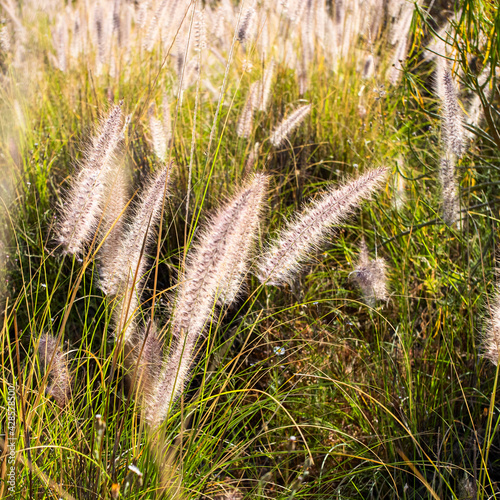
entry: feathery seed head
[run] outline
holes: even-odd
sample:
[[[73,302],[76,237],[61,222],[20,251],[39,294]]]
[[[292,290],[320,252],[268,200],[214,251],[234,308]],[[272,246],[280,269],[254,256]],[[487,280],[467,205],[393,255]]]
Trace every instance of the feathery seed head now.
[[[120,291],[120,295],[114,298],[115,304],[112,315],[114,326],[114,331],[115,339],[123,346],[129,349],[138,329],[138,320],[140,313],[139,291],[137,286],[134,286],[132,278],[124,289]]]
[[[129,179],[126,174],[123,165],[117,164],[106,178],[106,195],[103,201],[103,210],[102,221],[99,229],[99,233],[102,243],[98,253],[98,258],[101,263],[100,274],[100,281],[104,277],[109,276],[113,271],[106,268],[113,260],[117,250],[120,246],[126,229],[125,216],[125,209],[129,200]],[[101,289],[105,289],[107,284],[99,282]]]
[[[148,27],[147,34],[145,38],[143,43],[144,47],[147,51],[151,52],[157,39],[158,35],[159,27],[161,23],[164,18],[166,9],[169,3],[172,3],[168,0],[161,0],[151,19],[150,23]]]
[[[123,235],[119,247],[115,249],[115,254],[103,255],[106,260],[103,264],[104,274],[100,274],[103,291],[111,295],[122,293],[134,283],[139,284],[144,277],[145,271],[146,254],[153,239],[154,229],[160,218],[164,201],[164,193],[168,193],[168,187],[172,166],[172,162],[162,168],[150,179],[137,200],[132,210],[133,214],[130,220],[128,229]]]
[[[437,59],[436,80],[436,88],[437,94],[441,101],[442,113],[442,123],[444,135],[444,142],[448,152],[454,154],[460,158],[464,152],[464,139],[463,114],[458,99],[456,85],[448,61],[441,57]]]
[[[439,180],[441,191],[441,196],[443,219],[450,227],[457,222],[460,226],[460,203],[458,191],[459,188],[455,170],[455,159],[453,154],[441,157],[439,172]]]
[[[301,106],[293,112],[276,127],[270,137],[270,141],[274,147],[278,147],[282,146],[294,130],[299,127],[311,110],[311,104]]]
[[[500,360],[500,293],[497,286],[497,288],[490,311],[490,316],[486,331],[483,335],[481,345],[482,343],[481,356],[491,361],[496,367]]]
[[[158,119],[155,115],[154,110],[154,105],[151,105],[149,113],[149,123],[153,148],[155,154],[160,161],[164,162],[166,158],[167,148],[167,135],[163,125],[162,121]]]
[[[10,52],[11,48],[11,43],[9,31],[7,26],[5,25],[0,28],[0,47],[2,51],[6,53]]]
[[[198,10],[195,12],[194,31],[194,50],[198,52],[203,50],[207,47],[206,32],[205,19],[203,11]]]
[[[385,260],[381,258],[370,259],[366,244],[363,238],[360,249],[359,260],[352,274],[353,279],[361,289],[366,303],[372,307],[374,306],[377,300],[383,301],[387,301],[388,295],[387,289],[386,266]]]
[[[106,50],[107,46],[106,45],[106,27],[105,18],[102,6],[97,2],[94,9],[94,21],[93,25],[94,33],[95,44],[97,45],[97,68],[96,70],[97,74],[100,74],[102,66],[105,62]]]
[[[374,191],[380,186],[387,173],[387,168],[382,167],[371,170],[354,180],[337,189],[328,190],[300,214],[291,219],[273,242],[259,259],[257,275],[261,283],[271,285],[281,285],[291,280],[301,267],[301,262],[307,260],[310,252],[319,247],[332,231],[334,225],[339,225],[360,204],[363,199],[369,198]]]
[[[45,334],[40,337],[38,348],[38,353],[40,360],[43,365],[45,370],[49,370],[49,376],[51,383],[46,390],[47,394],[51,395],[60,407],[64,407],[69,398],[71,390],[71,377],[66,356],[58,345],[56,338],[48,334]]]
[[[259,142],[256,142],[253,147],[249,154],[245,164],[244,171],[244,177],[247,177],[253,170],[256,163],[258,159],[260,144]]]
[[[395,21],[391,27],[390,31],[390,41],[392,45],[394,45],[403,38],[406,38],[409,32],[412,19],[415,8],[415,5],[413,1],[398,1],[393,11],[400,10],[395,17],[396,17]]]
[[[130,337],[126,346],[125,361],[125,365],[135,378],[136,391],[145,402],[150,402],[155,390],[157,380],[161,373],[163,365],[163,342],[160,337],[156,323],[149,323],[141,328],[137,328]]]
[[[243,109],[238,122],[237,131],[238,136],[248,139],[252,133],[253,125],[254,111],[258,97],[259,91],[260,82],[254,82],[251,86]]]
[[[240,22],[238,27],[237,38],[240,43],[243,44],[251,38],[253,31],[254,24],[255,10],[253,7],[248,8],[242,13]]]
[[[210,308],[215,302],[216,296],[220,295],[227,286],[229,277],[233,275],[235,262],[246,259],[247,254],[253,243],[258,222],[263,206],[263,200],[267,189],[268,177],[263,174],[257,174],[214,216],[201,233],[193,250],[188,257],[188,262],[183,282],[180,287],[172,322],[174,335],[179,335],[190,330],[192,322],[197,325],[195,330],[200,331],[200,326],[205,324],[207,316],[202,315],[198,318],[193,314],[191,304],[195,304],[207,297]]]
[[[98,135],[93,139],[91,145],[86,152],[86,158],[80,166],[77,176],[73,179],[62,210],[58,230],[58,239],[66,253],[73,254],[81,254],[86,246],[91,240],[100,220],[106,191],[106,179],[113,167],[115,153],[121,139],[122,127],[122,116],[121,105],[114,106],[100,127]]]
[[[250,204],[251,206],[244,222],[242,220],[240,231],[240,239],[235,238],[234,246],[228,259],[227,268],[223,270],[226,277],[222,279],[219,288],[219,303],[228,305],[234,301],[238,296],[245,278],[248,271],[248,265],[254,246],[257,235],[258,227],[264,208],[264,204],[268,188],[269,180],[268,176],[264,174],[255,174],[247,184],[252,190]]]
[[[246,270],[242,262],[246,262],[252,249],[268,181],[267,176],[259,174],[240,190],[212,219],[198,238],[197,243],[189,255],[185,273],[179,287],[176,303],[171,322],[173,337],[175,341],[158,381],[154,397],[148,404],[146,418],[152,427],[159,425],[168,412],[170,407],[187,381],[194,354],[194,348],[207,323],[211,320],[218,300],[226,301],[236,294],[241,283],[242,275]]]
[[[266,111],[269,105],[270,98],[271,92],[271,87],[274,75],[275,67],[275,61],[271,60],[268,66],[264,72],[262,79],[262,84],[259,89],[260,90],[259,95],[258,103],[259,103],[258,109],[261,111]]]
[[[393,181],[393,191],[392,204],[394,208],[398,211],[402,210],[406,202],[405,177],[401,174],[403,167],[403,161],[400,156],[398,160],[399,166],[399,170],[394,174]]]
[[[375,70],[375,63],[374,58],[372,54],[371,55],[370,53],[365,61],[363,68],[363,79],[370,79],[373,77]]]

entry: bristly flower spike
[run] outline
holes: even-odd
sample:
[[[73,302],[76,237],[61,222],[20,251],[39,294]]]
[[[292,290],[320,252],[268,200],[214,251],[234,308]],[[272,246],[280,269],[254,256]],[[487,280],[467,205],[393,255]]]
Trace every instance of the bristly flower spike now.
[[[460,201],[458,192],[459,188],[455,170],[455,158],[453,154],[442,156],[440,163],[439,170],[439,180],[441,192],[442,212],[443,219],[446,224],[451,226],[457,223],[460,225]]]
[[[167,148],[167,134],[164,128],[164,124],[155,115],[154,109],[156,108],[152,105],[149,111],[149,123],[150,129],[153,148],[154,153],[161,162],[165,162],[166,158]]]
[[[370,259],[365,240],[363,238],[360,248],[360,253],[358,262],[352,274],[353,279],[361,289],[365,301],[369,306],[374,307],[377,300],[382,301],[387,301],[388,296],[386,271],[387,265],[383,258]]]
[[[259,87],[260,93],[258,101],[259,103],[258,109],[261,111],[267,111],[269,104],[271,92],[271,87],[274,75],[275,63],[272,59],[268,66],[264,72],[262,79],[262,85]]]
[[[126,228],[125,219],[125,212],[129,199],[129,179],[122,164],[118,162],[106,177],[105,195],[102,208],[103,212],[102,219],[99,230],[100,237],[102,241],[98,254],[99,258],[104,265],[110,262],[116,251],[120,246]]]
[[[289,137],[293,131],[299,127],[311,110],[311,104],[299,107],[280,123],[274,130],[270,137],[270,141],[274,147],[281,147]]]
[[[244,170],[243,175],[244,173],[244,177],[248,176],[253,170],[258,159],[260,144],[259,142],[255,142],[255,143],[249,154],[245,164]]]
[[[290,220],[274,241],[260,258],[257,267],[257,275],[261,283],[268,285],[281,285],[291,281],[294,276],[301,268],[301,262],[306,261],[309,257],[310,252],[320,247],[335,226],[343,222],[362,201],[370,196],[381,184],[387,173],[387,168],[380,167],[371,170],[340,188],[328,190],[299,215]]]
[[[229,298],[239,285],[245,266],[241,263],[246,261],[253,244],[267,186],[267,175],[256,175],[251,182],[243,187],[217,214],[199,237],[193,250],[189,255],[185,273],[180,284],[173,315],[171,321],[171,329],[174,341],[167,360],[158,378],[157,387],[153,398],[147,403],[146,418],[153,428],[157,427],[166,416],[170,407],[187,382],[196,344],[207,324],[213,317],[216,305],[221,297]]]
[[[91,146],[87,149],[84,162],[80,166],[79,171],[68,192],[61,212],[57,238],[66,253],[78,255],[82,253],[85,247],[91,240],[102,216],[102,207],[106,190],[106,177],[113,168],[115,152],[122,137],[122,117],[121,104],[113,107],[108,115],[101,125],[98,134],[93,140]]]
[[[146,253],[153,239],[154,229],[159,221],[164,201],[164,194],[168,192],[168,187],[172,165],[171,163],[160,169],[149,181],[139,196],[134,208],[128,231],[122,237],[121,245],[112,252],[101,255],[101,287],[105,293],[112,295],[122,293],[134,283],[138,285],[143,278],[145,270]]]
[[[442,106],[442,123],[444,134],[444,142],[448,153],[454,154],[458,157],[462,156],[464,152],[464,137],[465,135],[463,123],[463,114],[458,99],[457,90],[450,67],[449,62],[441,57],[437,59],[436,86],[436,90]]]
[[[124,363],[130,374],[134,378],[135,382],[136,391],[146,403],[150,401],[154,394],[158,376],[161,372],[163,360],[163,342],[160,338],[156,323],[150,321],[147,325],[135,329],[128,342],[125,346],[125,352]]]
[[[497,367],[500,360],[500,292],[497,287],[490,312],[490,317],[486,331],[483,335],[481,345],[482,343],[481,355],[490,361]]]
[[[268,176],[264,174],[256,174],[251,178],[252,194],[254,207],[249,213],[245,223],[245,230],[240,239],[235,241],[234,247],[232,250],[233,256],[230,260],[231,264],[228,268],[224,270],[226,276],[221,281],[219,292],[219,304],[229,305],[238,297],[249,268],[249,261],[252,255],[255,243],[258,233],[258,228],[264,208],[264,203],[267,192],[269,180]]]
[[[57,404],[61,407],[65,406],[69,399],[71,391],[71,376],[68,365],[67,356],[57,344],[57,339],[50,334],[45,334],[40,337],[38,348],[38,353],[40,360],[44,367],[48,372],[52,383],[46,388],[46,393],[53,397]]]
[[[254,82],[251,86],[244,106],[238,122],[237,131],[238,136],[248,139],[252,133],[255,104],[258,97],[259,92],[260,82]]]
[[[253,25],[255,13],[255,9],[252,7],[248,8],[242,13],[240,22],[238,27],[237,38],[240,43],[243,44],[251,37],[253,29]]]

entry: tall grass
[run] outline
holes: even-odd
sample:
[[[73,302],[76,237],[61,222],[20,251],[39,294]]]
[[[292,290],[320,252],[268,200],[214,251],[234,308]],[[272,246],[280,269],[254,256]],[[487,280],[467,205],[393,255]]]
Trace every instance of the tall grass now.
[[[241,2],[228,1],[74,2],[45,2],[3,2],[0,36],[1,120],[0,131],[0,279],[1,329],[0,496],[8,498],[481,498],[495,498],[499,479],[498,331],[496,252],[499,146],[496,80],[499,53],[498,7],[494,1],[410,2],[404,0]]]

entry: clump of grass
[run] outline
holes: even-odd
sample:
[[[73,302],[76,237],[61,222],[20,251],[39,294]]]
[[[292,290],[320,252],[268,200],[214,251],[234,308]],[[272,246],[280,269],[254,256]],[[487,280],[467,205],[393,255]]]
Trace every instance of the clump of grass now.
[[[0,341],[6,354],[1,379],[17,383],[17,493],[32,498],[49,494],[70,498],[214,497],[222,493],[249,498],[401,498],[494,497],[498,442],[495,368],[478,361],[476,338],[478,312],[493,265],[498,144],[495,85],[497,4],[472,1],[442,29],[441,2],[322,1],[239,4],[230,1],[109,3],[74,1],[61,10],[53,3],[26,5],[4,2],[4,27],[0,33],[3,124],[0,128],[1,169],[13,170],[15,196],[2,198],[13,231],[3,244],[7,293]],[[66,210],[80,178],[85,186],[66,221],[69,236],[60,240],[53,210],[69,175],[74,136],[84,135],[97,110],[122,98],[130,112],[114,149],[115,160],[99,162],[100,175],[85,171],[88,158],[71,180]],[[390,302],[375,312],[358,307],[358,293],[345,286],[351,267],[348,256],[356,239],[372,230],[393,271]],[[32,356],[43,332],[60,330],[71,342],[77,373],[63,411],[40,396]],[[328,214],[357,206],[369,193],[355,183],[351,196],[335,199],[329,187],[372,164],[404,156],[404,168],[390,181],[375,202],[366,204],[352,227],[343,217],[332,225],[318,207],[328,205]],[[450,60],[456,103],[441,102],[442,144],[432,125],[432,87],[421,51],[431,30],[446,40],[434,51]],[[467,129],[476,139],[468,151],[448,140],[446,118],[465,96],[455,79],[477,92],[468,109]],[[438,161],[445,221],[456,224],[461,204],[469,222],[461,233],[445,230],[433,209],[439,196],[429,187],[429,172]],[[235,202],[249,215],[251,192],[270,205],[268,221],[283,246],[268,244],[262,210],[250,217],[236,216]],[[279,253],[276,283],[294,282],[289,290],[260,286],[256,275]],[[374,260],[365,254],[357,267],[371,302]],[[205,225],[204,214],[226,192],[236,193]],[[60,259],[49,243],[53,234],[72,259]],[[283,126],[307,102],[301,124]],[[94,214],[85,230],[77,222],[91,206]],[[168,190],[169,225],[160,223]],[[141,179],[146,187],[132,195],[131,181]],[[174,175],[164,173],[171,158],[177,166]],[[151,434],[146,413],[156,411]],[[228,210],[233,214],[224,225],[218,217]],[[82,228],[80,244],[70,240]],[[335,246],[327,239],[335,227]],[[304,197],[312,203],[300,212]],[[205,249],[211,241],[220,252]],[[299,274],[307,261],[308,276]],[[161,174],[166,177],[148,192]]]

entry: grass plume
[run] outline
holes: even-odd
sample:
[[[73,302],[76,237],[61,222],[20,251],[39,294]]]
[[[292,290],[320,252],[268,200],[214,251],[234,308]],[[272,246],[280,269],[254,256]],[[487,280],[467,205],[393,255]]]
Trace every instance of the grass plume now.
[[[68,364],[67,356],[57,344],[57,340],[54,336],[47,334],[43,334],[39,340],[38,351],[39,358],[44,367],[48,372],[50,384],[46,389],[47,394],[54,398],[55,402],[61,407],[65,406],[70,397],[71,391],[71,376]]]
[[[463,113],[458,100],[457,88],[453,78],[449,62],[440,56],[437,60],[436,79],[436,90],[441,102],[442,112],[442,123],[444,139],[444,143],[448,152],[454,154],[460,158],[464,152],[464,138],[465,134],[463,124]]]
[[[301,106],[294,111],[279,124],[274,130],[270,137],[271,144],[275,147],[280,147],[288,140],[292,132],[299,127],[311,110],[311,104]]]
[[[489,319],[486,330],[483,336],[481,344],[482,344],[482,356],[497,366],[500,360],[500,294],[497,290],[493,299],[493,303],[490,310]]]
[[[145,272],[146,254],[154,236],[154,229],[159,221],[164,201],[164,194],[168,192],[172,164],[168,164],[159,169],[148,182],[138,197],[133,207],[127,230],[123,233],[119,247],[101,253],[101,287],[106,294],[116,295],[122,292],[134,282],[140,283],[144,276]]]
[[[112,168],[115,152],[120,142],[122,130],[122,114],[121,105],[115,105],[101,123],[98,133],[85,153],[85,159],[79,167],[78,172],[67,193],[60,215],[60,220],[57,232],[57,238],[66,253],[77,255],[82,253],[86,245],[90,242],[99,223],[102,213],[106,190],[106,178]]]
[[[374,191],[379,187],[387,172],[387,168],[382,167],[371,170],[358,178],[347,183],[343,187],[328,190],[325,192],[299,215],[290,220],[274,241],[260,258],[258,264],[258,277],[261,283],[272,285],[281,285],[290,281],[301,268],[301,263],[309,258],[309,253],[320,247],[335,226],[344,221],[360,203],[364,199],[369,198]]]
[[[267,184],[267,176],[257,175],[234,196],[213,218],[199,237],[196,245],[190,253],[185,273],[179,285],[179,289],[171,322],[171,330],[174,341],[158,380],[154,396],[147,405],[146,418],[153,428],[159,425],[167,414],[172,404],[186,383],[194,355],[196,343],[213,316],[218,298],[234,291],[241,278],[244,268],[241,263],[246,261],[247,254],[251,249],[255,235],[250,232],[256,230],[262,207]]]
[[[381,258],[371,259],[366,244],[363,238],[360,248],[360,252],[358,261],[352,274],[352,278],[361,289],[365,301],[370,307],[374,307],[377,301],[387,301],[388,297],[386,269],[387,267],[385,260]]]
[[[453,154],[441,158],[439,169],[439,181],[441,192],[442,214],[444,222],[450,226],[451,226],[460,220],[460,211],[459,188],[455,170],[455,162]]]

